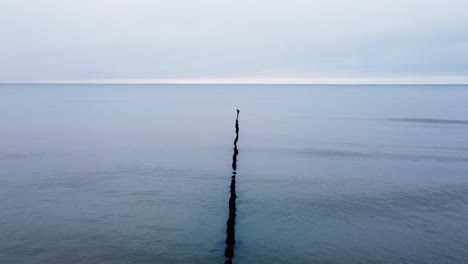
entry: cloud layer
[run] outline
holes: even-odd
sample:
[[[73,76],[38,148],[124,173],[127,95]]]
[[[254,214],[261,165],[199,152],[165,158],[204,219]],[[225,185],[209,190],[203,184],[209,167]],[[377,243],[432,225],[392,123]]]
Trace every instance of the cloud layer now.
[[[153,0],[2,0],[0,4],[0,61],[0,82],[95,82],[198,82],[207,82],[219,80],[226,82],[326,82],[385,82],[468,83],[468,0],[378,0],[329,0],[325,1],[299,0],[280,1],[274,0],[235,1],[227,0],[173,0],[169,1]]]

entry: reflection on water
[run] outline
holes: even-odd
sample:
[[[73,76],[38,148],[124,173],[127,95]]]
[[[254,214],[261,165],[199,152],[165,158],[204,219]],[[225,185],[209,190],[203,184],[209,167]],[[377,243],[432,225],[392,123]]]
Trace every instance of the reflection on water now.
[[[467,263],[468,236],[468,132],[466,127],[468,86],[390,86],[180,85],[0,85],[0,109],[2,124],[0,134],[0,263],[108,263],[117,264],[140,263],[221,263],[229,260],[229,246],[235,244],[235,263]],[[242,144],[232,150],[232,114],[237,107],[242,109]],[[226,193],[226,171],[241,172],[242,177],[230,178],[234,192]],[[235,212],[235,221],[226,220],[226,203],[229,199],[230,212]],[[237,151],[242,153],[242,162],[237,164]]]

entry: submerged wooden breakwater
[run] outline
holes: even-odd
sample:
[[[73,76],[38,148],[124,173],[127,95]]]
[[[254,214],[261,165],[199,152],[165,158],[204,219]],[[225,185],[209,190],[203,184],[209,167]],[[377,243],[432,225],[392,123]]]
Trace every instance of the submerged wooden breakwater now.
[[[237,159],[238,151],[237,144],[239,136],[239,111],[237,108],[237,114],[235,126],[236,132],[236,136],[234,142],[234,152],[232,160],[232,166],[233,172],[232,172],[230,188],[229,211],[229,216],[227,221],[226,238],[225,259],[225,264],[231,264],[234,256],[235,234],[235,229],[236,207],[236,179]]]

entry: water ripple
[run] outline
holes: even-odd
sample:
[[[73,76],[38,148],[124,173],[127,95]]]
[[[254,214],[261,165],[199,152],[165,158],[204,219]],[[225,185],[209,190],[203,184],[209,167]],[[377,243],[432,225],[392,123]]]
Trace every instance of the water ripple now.
[[[387,152],[369,151],[359,151],[349,150],[333,149],[329,149],[307,148],[308,149],[298,150],[297,153],[310,156],[323,157],[341,158],[358,159],[392,159],[396,160],[417,161],[428,161],[451,162],[468,162],[468,157],[460,156],[433,155],[431,154],[418,154],[396,153]]]
[[[461,120],[443,119],[423,118],[390,118],[389,121],[399,122],[414,123],[432,124],[451,125],[468,125],[468,120]]]

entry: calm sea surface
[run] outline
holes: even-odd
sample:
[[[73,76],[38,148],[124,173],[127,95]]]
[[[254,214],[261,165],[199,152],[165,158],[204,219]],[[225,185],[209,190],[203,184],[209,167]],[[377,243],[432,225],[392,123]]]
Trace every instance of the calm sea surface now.
[[[240,108],[237,174],[237,209],[235,263],[351,263],[468,263],[468,86],[397,85],[393,86],[249,85],[12,85],[2,84],[0,92],[0,264],[27,263],[90,263],[223,263],[233,149],[235,110]]]

